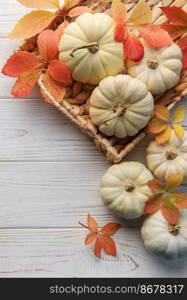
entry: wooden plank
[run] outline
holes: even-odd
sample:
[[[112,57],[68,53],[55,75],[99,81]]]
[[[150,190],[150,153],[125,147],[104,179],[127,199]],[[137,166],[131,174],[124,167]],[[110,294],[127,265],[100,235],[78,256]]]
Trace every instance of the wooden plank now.
[[[65,230],[59,229],[10,229],[0,230],[0,243],[1,247],[0,264],[0,277],[38,277],[42,276],[47,277],[88,277],[92,276],[101,277],[176,277],[186,277],[186,271],[187,261],[183,259],[179,261],[167,261],[149,254],[143,247],[138,231],[135,229],[128,229],[123,228],[115,235],[115,239],[118,250],[118,256],[113,258],[102,254],[101,260],[96,259],[92,254],[92,249],[84,246],[84,239],[87,231],[81,228],[79,229],[69,229]]]

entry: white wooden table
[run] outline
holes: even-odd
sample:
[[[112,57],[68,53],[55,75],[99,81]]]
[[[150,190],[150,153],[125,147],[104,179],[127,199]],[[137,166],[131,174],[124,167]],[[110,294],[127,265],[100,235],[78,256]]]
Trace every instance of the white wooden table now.
[[[187,277],[187,260],[165,261],[150,254],[145,250],[139,234],[139,227],[133,224],[121,221],[124,226],[115,236],[119,254],[116,258],[105,256],[100,260],[95,259],[90,250],[84,246],[84,238],[87,231],[79,226],[78,221],[85,223],[87,214],[94,216],[101,226],[107,222],[116,220],[102,204],[99,194],[99,187],[100,179],[109,166],[103,155],[96,150],[94,145],[89,141],[52,106],[44,103],[36,89],[28,99],[13,99],[10,91],[14,80],[0,74],[0,213],[0,277],[53,277],[57,276],[62,277],[114,277],[167,277]],[[13,0],[1,0],[0,5],[0,65],[2,65],[20,41],[8,40],[3,38],[10,30],[18,18],[29,10]],[[148,140],[140,144],[135,151],[128,155],[127,160],[145,161],[145,146]]]

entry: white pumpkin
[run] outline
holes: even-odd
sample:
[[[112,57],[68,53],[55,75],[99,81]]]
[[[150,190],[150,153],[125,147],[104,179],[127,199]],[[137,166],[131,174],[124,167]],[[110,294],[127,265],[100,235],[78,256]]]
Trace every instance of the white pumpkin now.
[[[118,75],[113,77],[111,76],[104,79],[100,82],[98,87],[94,89],[90,99],[90,108],[89,113],[92,120],[94,124],[98,126],[101,132],[108,136],[112,136],[114,135],[119,138],[123,138],[127,136],[134,136],[141,129],[147,124],[151,116],[154,106],[153,99],[152,95],[148,92],[147,88],[144,83],[127,75]]]
[[[114,165],[109,168],[102,179],[101,184],[101,196],[104,203],[115,215],[122,218],[133,219],[140,217],[143,213],[146,200],[147,200],[152,193],[152,191],[148,188],[147,183],[148,181],[153,179],[151,172],[142,164],[138,162],[122,162],[124,163]]]
[[[147,156],[146,156],[148,168],[152,171],[154,175],[160,179],[167,179],[171,175],[178,173],[187,174],[187,133],[185,130],[184,137],[180,140],[172,129],[171,137],[168,141],[162,145],[158,145],[155,141],[151,141],[147,148]]]
[[[187,255],[187,210],[180,210],[180,216],[177,224],[174,226],[169,225],[165,218],[162,215],[160,210],[153,214],[147,217],[142,226],[141,231],[141,235],[144,242],[145,247],[150,251],[158,255],[163,256],[167,258],[178,258]]]
[[[151,48],[147,45],[145,41],[141,40],[144,45],[145,52],[144,57],[140,62],[136,62],[130,61],[127,62],[127,73],[133,77],[135,77],[143,82],[147,85],[149,91],[153,94],[158,94],[162,93],[171,88],[175,86],[179,80],[182,67],[182,53],[179,46],[173,43],[169,46],[165,47],[159,49]]]
[[[112,18],[106,14],[100,13],[90,14],[92,13],[86,13],[78,17],[75,22],[73,22],[67,26],[61,39],[59,46],[59,59],[64,61],[71,69],[73,78],[78,81],[95,85],[102,79],[110,75],[115,75],[123,71],[124,69],[123,47],[122,43],[117,43],[114,39],[114,22]]]

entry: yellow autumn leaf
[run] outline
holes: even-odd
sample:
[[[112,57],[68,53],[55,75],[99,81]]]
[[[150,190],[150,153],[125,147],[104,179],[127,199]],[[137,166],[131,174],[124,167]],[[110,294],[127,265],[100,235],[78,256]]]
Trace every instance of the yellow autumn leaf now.
[[[162,120],[161,120],[157,118],[153,118],[148,124],[147,128],[148,132],[155,134],[155,133],[159,133],[166,129],[167,127],[167,123]]]
[[[12,39],[17,38],[26,39],[24,38],[29,38],[39,33],[47,27],[49,26],[49,25],[53,20],[56,16],[54,13],[48,11],[38,10],[37,11],[33,11],[21,18],[15,26],[12,31],[12,32],[6,37]]]
[[[125,5],[120,1],[122,0],[113,0],[112,3],[111,9],[113,20],[114,18],[115,23],[120,24],[124,24],[126,20],[127,16],[127,11]]]
[[[25,6],[30,8],[45,9],[51,9],[49,8],[54,9],[52,8],[56,9],[59,8],[59,0],[16,0],[20,3]]]
[[[64,4],[65,8],[69,10],[70,9],[74,7],[80,3],[82,1],[80,0],[64,0]]]
[[[182,173],[176,173],[178,174],[174,174],[168,177],[167,182],[167,188],[170,190],[175,188],[181,185],[184,179],[184,177]]]
[[[152,12],[150,7],[148,3],[147,4],[145,0],[140,0],[134,8],[131,15],[128,20],[128,23],[133,23],[134,26],[138,26],[144,24],[151,23],[152,19]]]
[[[159,144],[163,144],[169,140],[171,136],[171,129],[168,125],[167,128],[156,136],[155,139],[156,143]]]
[[[184,135],[184,129],[181,125],[177,124],[175,124],[173,125],[174,131],[176,135],[179,139],[182,139]]]
[[[185,107],[183,106],[178,106],[175,111],[174,113],[173,122],[180,122],[184,120],[185,116]]]

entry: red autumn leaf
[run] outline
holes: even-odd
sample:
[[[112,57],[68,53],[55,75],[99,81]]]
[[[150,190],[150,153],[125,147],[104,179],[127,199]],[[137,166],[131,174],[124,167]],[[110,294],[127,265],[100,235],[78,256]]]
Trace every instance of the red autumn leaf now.
[[[64,84],[60,83],[59,83],[52,78],[52,77],[47,73],[44,74],[43,79],[43,83],[46,89],[53,97],[57,102],[61,102],[63,100],[65,93],[65,89]],[[51,100],[49,99],[48,98],[42,90],[42,94],[47,103],[51,103]]]
[[[123,42],[125,38],[126,34],[126,28],[124,24],[116,24],[114,31],[114,38],[116,42]]]
[[[169,140],[171,136],[171,132],[172,132],[170,127],[166,125],[166,129],[164,130],[155,137],[155,139],[156,143],[160,145],[163,144]]]
[[[137,37],[133,34],[131,34],[129,33],[126,38],[124,42],[124,51],[127,58],[135,62],[137,62],[141,60],[143,58],[144,54],[144,48],[142,44]]]
[[[43,58],[47,61],[49,61],[56,58],[58,53],[58,45],[59,41],[58,36],[53,30],[44,30],[43,32],[39,34],[37,42],[38,44],[39,51]]]
[[[161,28],[157,25],[151,24],[147,24],[139,26],[138,25],[138,29],[140,33],[140,34],[149,45],[151,47],[155,48],[159,48],[170,45],[172,41],[171,38],[168,33]]]
[[[147,130],[149,133],[153,133],[154,134],[159,133],[166,129],[167,127],[167,123],[155,117],[156,118],[154,118],[148,123]]]
[[[21,73],[25,72],[29,72],[34,70],[34,69],[38,67],[39,63],[39,59],[34,55],[31,53],[24,51],[18,51],[12,55],[8,60],[2,70],[2,73],[8,76],[13,77],[18,77]]]
[[[159,180],[154,179],[149,181],[148,180],[147,184],[150,189],[155,192],[164,191],[165,189],[165,185]]]
[[[74,8],[73,8],[68,12],[68,16],[74,18],[72,17],[77,17],[87,12],[90,12],[90,8],[86,6],[79,6]]]
[[[127,17],[127,11],[125,5],[120,1],[122,0],[113,0],[112,2],[111,13],[112,11],[112,16],[116,24],[123,24],[123,26],[125,22]]]
[[[163,217],[170,223],[168,224],[175,225],[177,223],[179,216],[179,212],[178,207],[177,209],[174,205],[170,204],[167,204],[166,202],[161,206],[161,210]]]
[[[99,233],[103,234],[108,236],[111,235],[115,234],[121,227],[121,225],[117,223],[113,222],[106,224],[100,231]]]
[[[187,68],[187,36],[184,36],[186,37],[180,39],[177,43],[179,47],[180,47],[183,54],[183,70],[186,70]],[[187,33],[187,28],[186,31]]]
[[[154,112],[157,118],[164,121],[168,121],[170,116],[170,114],[168,108],[162,105],[155,105],[155,107]]]
[[[184,194],[179,192],[174,192],[176,193],[173,193],[174,198],[173,199],[173,203],[177,208],[182,209],[187,209],[187,195]]]
[[[162,10],[169,20],[174,24],[187,25],[187,14],[182,8],[174,6],[167,6],[165,7],[161,7]]]
[[[173,40],[181,36],[186,33],[187,29],[187,26],[179,25],[169,24],[167,23],[165,24],[166,23],[160,25],[160,26],[163,30],[167,31],[169,35],[170,35]]]
[[[31,92],[34,86],[39,78],[41,71],[42,70],[35,70],[31,72],[26,72],[21,74],[14,85],[12,90],[12,94],[16,97],[21,97],[19,98],[27,97]]]
[[[94,253],[96,257],[100,258],[101,257],[101,253],[102,247],[101,242],[99,238],[97,238],[96,241],[94,249]]]
[[[174,174],[168,177],[167,182],[167,188],[170,190],[175,188],[179,186],[183,183],[184,177],[185,176],[181,173],[176,173],[178,174]]]
[[[163,195],[159,194],[155,194],[153,195],[146,201],[144,210],[144,214],[151,214],[155,212],[160,209],[161,205],[163,202]]]
[[[88,227],[92,232],[97,232],[98,230],[98,224],[92,216],[88,215],[87,217],[87,221]]]
[[[85,245],[89,245],[90,244],[97,238],[97,234],[93,232],[89,233],[86,237],[85,241]]]
[[[116,247],[114,240],[110,237],[103,235],[100,236],[101,245],[105,253],[113,256],[116,256],[117,252]]]
[[[57,60],[51,60],[48,67],[48,71],[52,78],[58,82],[63,83],[70,83],[72,82],[71,75],[69,68],[63,61],[60,61],[56,59]]]

